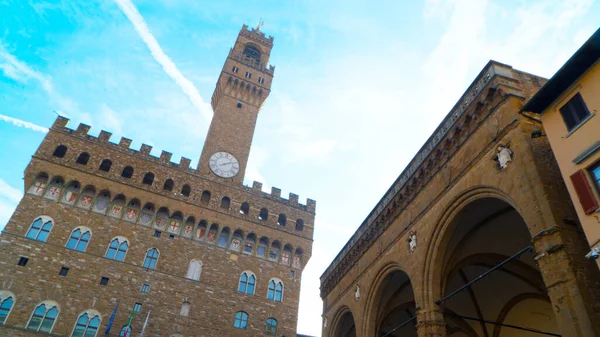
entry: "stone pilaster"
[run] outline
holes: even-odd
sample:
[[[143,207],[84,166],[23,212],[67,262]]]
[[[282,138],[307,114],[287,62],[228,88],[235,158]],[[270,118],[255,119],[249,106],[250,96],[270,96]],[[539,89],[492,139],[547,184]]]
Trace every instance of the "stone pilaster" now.
[[[421,309],[417,311],[417,316],[418,322],[416,327],[417,331],[419,337],[446,337],[446,325],[443,314],[440,309]]]

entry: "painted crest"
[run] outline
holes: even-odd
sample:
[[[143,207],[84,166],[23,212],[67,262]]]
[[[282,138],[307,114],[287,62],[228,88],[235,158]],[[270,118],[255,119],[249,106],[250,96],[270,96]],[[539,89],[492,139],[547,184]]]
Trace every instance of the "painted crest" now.
[[[101,212],[105,212],[108,206],[108,201],[107,201],[103,199],[98,199],[96,202],[95,207],[95,211]]]
[[[46,198],[54,200],[57,200],[62,189],[60,187],[56,186],[51,186],[48,190],[46,194]]]
[[[170,223],[169,228],[169,232],[174,233],[178,233],[180,228],[180,224],[179,222],[175,220],[171,220]]]
[[[283,252],[281,255],[281,263],[287,265],[289,265],[289,253],[287,252]]]
[[[150,213],[148,213],[142,212],[141,217],[140,215],[139,223],[144,225],[148,225],[149,224],[151,220],[153,215]]]
[[[45,188],[46,187],[46,183],[41,181],[36,181],[30,188],[28,192],[35,195],[40,196],[42,195]]]
[[[87,208],[89,208],[92,202],[92,197],[88,195],[83,195],[80,201],[80,206]]]
[[[184,228],[184,232],[185,236],[190,237],[192,233],[193,229],[191,225],[186,225]]]
[[[69,204],[73,204],[76,198],[77,194],[74,192],[70,190],[67,190],[63,197],[63,202]]]
[[[216,233],[212,232],[209,232],[207,237],[209,242],[214,242],[216,237]]]
[[[121,212],[123,208],[121,205],[113,205],[110,211],[111,216],[118,217],[120,217],[121,213]]]
[[[197,239],[201,239],[203,238],[205,233],[205,229],[203,228],[198,228],[196,231],[196,235]]]
[[[293,268],[300,269],[301,269],[301,260],[300,256],[294,256],[292,260],[292,264]]]
[[[241,240],[237,239],[233,239],[231,243],[231,244],[230,248],[234,250],[239,251],[239,249],[241,245]]]
[[[129,220],[134,220],[136,218],[138,211],[139,210],[133,209],[128,209],[126,214],[126,218]]]

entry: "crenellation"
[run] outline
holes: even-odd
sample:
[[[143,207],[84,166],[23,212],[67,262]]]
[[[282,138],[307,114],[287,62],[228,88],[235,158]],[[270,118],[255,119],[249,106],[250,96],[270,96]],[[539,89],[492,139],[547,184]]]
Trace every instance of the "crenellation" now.
[[[68,124],[69,120],[70,119],[59,115],[54,122],[51,128],[54,129],[66,129],[66,125]]]
[[[299,204],[299,196],[297,194],[289,192],[289,200],[290,204]]]
[[[142,144],[140,150],[138,151],[142,154],[147,155],[149,156],[151,151],[153,147],[149,145],[145,144]]]
[[[105,142],[109,142],[110,139],[112,135],[112,133],[104,130],[101,130],[101,131],[97,138],[98,138],[98,140]]]
[[[170,160],[172,156],[172,153],[168,152],[163,150],[161,153],[159,160],[159,162],[163,163],[164,164],[170,163]]]
[[[271,190],[271,196],[273,196],[275,198],[281,198],[281,189],[274,187],[272,187]]]
[[[183,157],[181,157],[179,165],[180,168],[183,169],[188,170],[192,170],[191,166],[190,168],[191,160],[191,159]]]
[[[258,191],[262,191],[262,186],[264,185],[260,182],[254,181],[253,184],[252,189]]]
[[[80,123],[75,131],[75,134],[83,137],[88,136],[89,131],[91,127],[89,125],[82,123]]]
[[[307,197],[306,204],[306,210],[311,213],[314,214],[316,213],[316,201],[312,199],[308,198]]]
[[[130,149],[130,146],[132,142],[132,140],[124,137],[121,137],[121,138],[118,145],[122,148],[128,150]]]

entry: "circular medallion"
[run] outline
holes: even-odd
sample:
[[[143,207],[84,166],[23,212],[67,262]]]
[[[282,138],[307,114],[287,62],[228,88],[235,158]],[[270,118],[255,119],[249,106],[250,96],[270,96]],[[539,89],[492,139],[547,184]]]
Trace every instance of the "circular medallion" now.
[[[220,177],[225,178],[231,178],[237,175],[239,171],[239,163],[237,159],[232,154],[225,152],[215,152],[210,158],[209,162],[209,166],[213,173]]]

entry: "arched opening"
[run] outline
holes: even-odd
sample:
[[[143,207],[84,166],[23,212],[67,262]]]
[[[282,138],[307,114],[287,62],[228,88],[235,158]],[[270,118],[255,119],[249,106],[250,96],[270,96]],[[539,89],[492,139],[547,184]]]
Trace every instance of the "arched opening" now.
[[[170,191],[174,190],[173,189],[174,183],[173,179],[167,179],[164,184],[163,186],[163,190]]]
[[[249,214],[250,208],[249,204],[247,202],[243,202],[241,205],[240,210],[240,214],[247,215]]]
[[[287,219],[285,214],[281,213],[283,214],[279,214],[278,220],[277,224],[280,226],[286,226]]]
[[[211,198],[211,194],[210,191],[206,190],[205,189],[202,193],[201,198],[201,200],[200,200],[202,204],[207,205],[209,204]]]
[[[418,321],[414,318],[416,312],[416,308],[412,284],[408,275],[403,271],[394,267],[390,267],[391,271],[384,276],[373,294],[371,306],[374,310],[373,322],[376,330],[375,336],[390,336],[417,337],[417,332],[416,326]],[[354,288],[354,298],[359,298],[362,296],[360,286]]]
[[[128,179],[132,177],[134,171],[133,167],[130,166],[126,166],[123,170],[121,176]]]
[[[348,309],[339,319],[339,321],[335,323],[336,325],[334,329],[333,337],[356,337],[356,328],[354,318],[351,312]]]
[[[219,206],[223,209],[229,209],[230,207],[230,198],[225,196],[221,200],[221,206]]]
[[[146,173],[143,179],[143,184],[150,185],[154,184],[153,183],[154,178],[154,174],[151,172],[147,172],[149,173]]]
[[[65,155],[67,151],[67,147],[63,145],[58,145],[60,146],[57,146],[53,154],[53,156],[60,158],[63,158]]]
[[[261,51],[260,53],[260,51],[256,46],[249,44],[245,46],[243,53],[246,57],[254,61],[255,62],[260,62]]]
[[[76,163],[79,164],[83,165],[87,165],[88,162],[90,157],[89,153],[85,152],[83,152],[79,154],[76,160]]]
[[[181,192],[182,195],[188,197],[190,195],[191,191],[191,187],[187,184],[184,184],[186,185],[183,185]]]
[[[101,163],[99,167],[99,170],[106,172],[109,172],[112,165],[112,161],[109,159],[104,159]]]
[[[268,210],[265,208],[261,208],[260,211],[259,216],[259,220],[266,221],[268,220]]]
[[[450,222],[439,253],[444,255],[435,260],[441,262],[439,285],[443,300],[441,304],[450,336],[492,336],[496,337],[513,336],[533,336],[532,332],[512,328],[508,325],[551,333],[559,333],[556,319],[540,272],[532,252],[527,249],[531,243],[530,233],[522,217],[511,205],[497,198],[481,198],[471,202],[454,215]],[[467,287],[464,286],[506,260],[510,260],[485,277]],[[519,252],[523,252],[517,258],[508,259]],[[452,296],[447,296],[459,289],[464,289]]]

